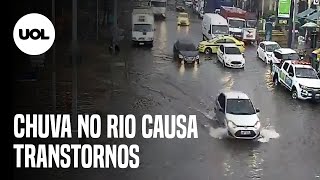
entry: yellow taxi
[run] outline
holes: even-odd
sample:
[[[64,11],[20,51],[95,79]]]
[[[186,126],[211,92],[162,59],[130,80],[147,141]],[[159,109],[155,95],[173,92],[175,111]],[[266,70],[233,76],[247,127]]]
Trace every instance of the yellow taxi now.
[[[245,46],[244,42],[238,40],[232,36],[226,35],[228,36],[219,36],[207,41],[201,41],[199,44],[198,48],[199,52],[207,54],[213,54],[217,53],[218,48],[223,44],[236,44],[239,48],[242,54],[245,50]]]
[[[189,16],[188,13],[182,12],[178,14],[177,19],[177,24],[180,25],[184,25],[189,26],[190,24]]]

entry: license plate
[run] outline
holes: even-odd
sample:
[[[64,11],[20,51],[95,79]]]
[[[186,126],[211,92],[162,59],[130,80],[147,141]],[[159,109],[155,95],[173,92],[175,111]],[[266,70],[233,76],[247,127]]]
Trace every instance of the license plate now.
[[[249,131],[241,131],[241,135],[250,135],[252,133]]]
[[[140,42],[139,45],[144,45],[144,43],[142,42]]]

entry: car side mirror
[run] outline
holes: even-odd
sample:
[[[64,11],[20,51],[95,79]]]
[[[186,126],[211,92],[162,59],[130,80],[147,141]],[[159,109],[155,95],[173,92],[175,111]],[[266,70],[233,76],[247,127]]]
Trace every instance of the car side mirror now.
[[[260,111],[260,109],[256,108],[256,112],[259,113]]]

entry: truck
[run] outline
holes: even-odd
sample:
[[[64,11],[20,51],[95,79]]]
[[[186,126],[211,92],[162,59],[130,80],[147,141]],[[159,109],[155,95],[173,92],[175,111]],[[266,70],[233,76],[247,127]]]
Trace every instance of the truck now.
[[[239,40],[243,41],[246,43],[250,43],[256,41],[256,28],[252,26],[252,18],[248,19],[248,13],[240,8],[234,7],[221,6],[220,10],[220,14],[225,18],[227,19],[229,26],[229,30],[231,35],[232,35]]]
[[[132,39],[133,45],[148,45],[153,46],[154,35],[155,27],[154,16],[152,10],[149,8],[135,8],[137,9],[133,9],[132,16]]]
[[[160,18],[164,19],[166,18],[167,6],[167,0],[152,0],[150,1],[152,12],[153,10],[154,16],[158,17],[162,17]]]
[[[221,6],[233,6],[233,0],[201,0],[203,1],[204,13],[213,13],[219,11]]]
[[[291,92],[291,97],[294,99],[311,100],[315,102],[320,102],[320,80],[315,69],[311,65],[311,63],[301,60],[284,60],[279,63],[273,63],[272,66],[272,72],[271,70],[274,86],[277,87],[281,84],[283,86]]]
[[[221,0],[205,0],[204,5],[203,12],[206,13],[213,13],[217,10],[215,9],[220,9],[221,5]]]

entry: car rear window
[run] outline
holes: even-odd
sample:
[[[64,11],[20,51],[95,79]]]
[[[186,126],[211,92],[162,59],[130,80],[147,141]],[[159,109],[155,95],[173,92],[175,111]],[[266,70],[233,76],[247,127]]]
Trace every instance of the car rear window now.
[[[179,49],[182,51],[196,51],[196,48],[194,44],[180,44]]]
[[[241,54],[240,50],[238,49],[240,48],[234,47],[226,47],[225,49],[225,53],[228,54]]]

